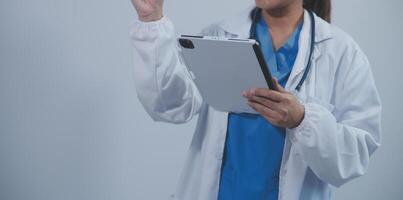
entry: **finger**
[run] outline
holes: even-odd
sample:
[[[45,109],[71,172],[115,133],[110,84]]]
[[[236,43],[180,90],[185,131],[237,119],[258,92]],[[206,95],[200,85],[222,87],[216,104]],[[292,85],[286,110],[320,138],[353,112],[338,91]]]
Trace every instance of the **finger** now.
[[[279,83],[277,79],[277,77],[276,79],[274,76],[273,81],[275,84],[276,90],[282,93],[285,93],[286,91]]]
[[[134,5],[141,11],[146,11],[152,9],[150,8],[155,8],[156,3],[155,1],[143,0],[132,0]]]
[[[144,0],[132,0],[133,4],[136,6],[141,6],[145,4]]]
[[[273,112],[273,115],[271,115],[267,113],[261,113],[259,106],[259,104],[258,103],[254,103],[252,102],[248,104],[256,111],[262,115],[260,116],[262,116],[268,121],[274,125],[279,126],[280,126],[280,121],[277,116]]]
[[[249,97],[253,96],[254,92],[257,88],[251,88],[247,90],[243,92],[242,91],[242,96],[244,96],[246,98],[251,98]]]
[[[283,94],[277,91],[272,90],[264,88],[258,88],[251,91],[251,96],[259,96],[270,99],[277,102],[281,102],[284,99]]]
[[[249,97],[249,91],[247,90],[248,91],[244,91],[240,94],[244,97],[247,98]]]
[[[142,0],[132,0],[132,2],[137,11],[139,12],[143,11],[147,9],[147,4]]]
[[[249,100],[249,101],[261,104],[266,107],[276,112],[275,117],[280,120],[284,120],[284,119],[288,114],[288,112],[286,108],[280,103],[278,103],[262,97],[255,96],[250,99]]]
[[[277,102],[270,100],[270,99],[258,96],[253,96],[248,100],[259,103],[273,110],[274,110],[278,111],[280,107],[280,104]]]
[[[160,2],[159,2],[156,0],[151,0],[153,1],[148,1],[148,3],[150,6],[155,8]]]
[[[262,115],[266,117],[275,119],[277,115],[277,113],[269,108],[266,107],[261,104],[254,102],[248,101],[248,105],[250,106],[256,111]]]

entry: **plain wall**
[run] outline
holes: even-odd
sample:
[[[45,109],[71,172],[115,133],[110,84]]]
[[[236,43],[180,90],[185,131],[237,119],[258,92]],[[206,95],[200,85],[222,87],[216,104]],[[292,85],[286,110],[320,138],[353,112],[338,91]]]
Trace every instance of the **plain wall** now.
[[[0,200],[165,200],[174,189],[194,130],[195,120],[185,125],[175,125],[153,122],[137,100],[133,80],[133,68],[132,51],[128,35],[130,22],[136,17],[129,1],[85,0],[0,0]],[[396,0],[383,1],[369,0],[334,0],[334,23],[353,36],[369,57],[383,104],[383,145],[373,156],[367,175],[349,183],[336,191],[336,199],[397,200],[403,198],[401,187],[403,183],[403,149],[402,90],[403,82],[401,78],[402,70],[403,23],[402,1]],[[254,1],[227,0],[217,1],[176,0],[166,2],[166,15],[170,17],[182,33],[196,33],[205,26],[240,10]]]

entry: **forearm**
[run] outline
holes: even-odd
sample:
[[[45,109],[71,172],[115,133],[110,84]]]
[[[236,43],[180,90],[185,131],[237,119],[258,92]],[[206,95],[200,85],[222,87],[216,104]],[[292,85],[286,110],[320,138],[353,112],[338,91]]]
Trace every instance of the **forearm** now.
[[[307,103],[305,106],[305,117],[301,124],[296,128],[290,130],[290,136],[293,144],[302,155],[303,159],[307,162],[308,166],[323,180],[335,186],[339,186],[354,178],[362,175],[366,172],[369,162],[370,155],[379,147],[380,143],[378,136],[380,130],[379,126],[380,122],[380,106],[375,105],[369,109],[371,111],[367,113],[361,113],[362,119],[357,120],[343,121],[338,122],[326,106],[315,103]]]
[[[147,111],[154,120],[161,121],[167,121],[175,123],[180,123],[188,121],[191,117],[197,113],[201,105],[201,98],[183,63],[181,62],[176,43],[176,34],[173,25],[169,19],[165,17],[160,20],[152,22],[146,22],[136,21],[133,25],[131,32],[132,43],[135,50],[134,54],[135,60],[134,70],[135,82],[138,96]]]

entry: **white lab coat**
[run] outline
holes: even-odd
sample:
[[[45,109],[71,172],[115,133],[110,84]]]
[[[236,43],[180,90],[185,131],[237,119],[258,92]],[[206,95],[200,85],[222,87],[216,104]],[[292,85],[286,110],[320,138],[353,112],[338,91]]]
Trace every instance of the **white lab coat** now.
[[[293,129],[287,129],[279,181],[279,200],[309,200],[331,200],[333,187],[338,187],[351,180],[364,174],[368,168],[370,155],[380,146],[380,123],[381,105],[367,57],[353,40],[353,39],[336,27],[315,16],[316,24],[316,37],[311,70],[299,93],[294,93],[305,107],[305,117],[301,124]],[[147,23],[136,21],[131,30],[131,39],[134,47],[135,65],[135,83],[139,99],[153,120],[174,123],[184,123],[199,114],[197,126],[188,152],[188,156],[175,193],[171,195],[171,199],[180,200],[216,200],[219,187],[220,172],[227,128],[227,113],[218,111],[206,104],[184,66],[176,40],[177,36],[173,25],[167,17],[163,17],[161,20]],[[251,7],[236,16],[210,26],[201,32],[205,35],[244,38],[248,38],[251,22],[249,15]],[[311,20],[305,10],[303,27],[300,36],[298,54],[285,90],[293,91],[301,77],[306,65],[309,49]]]

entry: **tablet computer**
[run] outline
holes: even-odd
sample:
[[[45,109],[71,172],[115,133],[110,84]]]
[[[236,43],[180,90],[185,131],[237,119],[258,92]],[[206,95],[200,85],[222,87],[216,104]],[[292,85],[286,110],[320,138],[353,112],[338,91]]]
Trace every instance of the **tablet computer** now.
[[[246,113],[257,113],[247,104],[247,100],[242,96],[242,92],[254,87],[274,89],[275,86],[272,77],[261,50],[257,41],[250,39],[240,39],[222,38],[207,36],[198,36],[182,35],[178,40],[183,60],[197,87],[206,103],[213,107],[214,109],[225,112]]]

